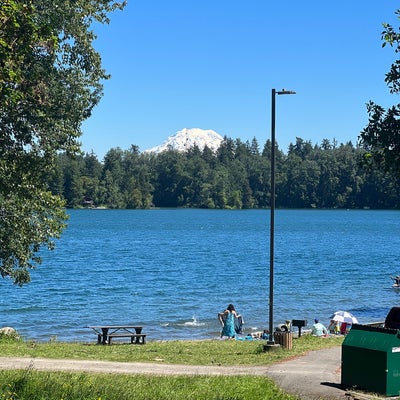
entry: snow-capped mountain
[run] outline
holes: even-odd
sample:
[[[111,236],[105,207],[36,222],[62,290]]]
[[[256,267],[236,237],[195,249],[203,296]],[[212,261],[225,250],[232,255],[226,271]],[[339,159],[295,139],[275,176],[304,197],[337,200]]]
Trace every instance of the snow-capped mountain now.
[[[212,130],[204,130],[197,128],[184,128],[173,135],[169,136],[163,144],[144,151],[147,152],[159,153],[171,149],[184,152],[196,145],[202,150],[206,146],[215,151],[217,150],[223,140],[222,136]]]

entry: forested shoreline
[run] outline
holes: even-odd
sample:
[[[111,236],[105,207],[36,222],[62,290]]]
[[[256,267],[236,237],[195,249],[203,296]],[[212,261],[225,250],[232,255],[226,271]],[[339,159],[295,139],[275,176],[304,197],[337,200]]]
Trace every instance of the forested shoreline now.
[[[261,150],[256,139],[244,143],[239,138],[235,140],[225,137],[217,152],[213,153],[208,147],[202,150],[196,147],[185,153],[172,150],[157,154],[142,152],[133,144],[128,151],[117,148],[109,149],[101,163],[94,153],[71,157],[64,153],[57,156],[56,167],[47,180],[50,191],[65,198],[67,207],[102,207],[124,209],[142,209],[154,207],[182,207],[220,209],[238,209],[269,208],[270,202],[271,141],[267,141]],[[399,209],[400,180],[378,169],[368,170],[362,165],[361,161],[364,150],[350,142],[338,145],[335,141],[324,139],[320,145],[315,145],[298,137],[295,143],[290,145],[286,154],[276,146],[276,208],[354,208]]]

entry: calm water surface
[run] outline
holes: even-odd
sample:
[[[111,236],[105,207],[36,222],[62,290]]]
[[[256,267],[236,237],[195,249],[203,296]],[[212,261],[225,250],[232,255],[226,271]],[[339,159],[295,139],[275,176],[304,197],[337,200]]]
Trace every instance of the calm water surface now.
[[[269,269],[269,210],[232,211],[184,210],[72,210],[68,227],[59,241],[55,251],[43,253],[44,263],[32,273],[32,283],[20,289],[6,280],[1,280],[0,325],[15,327],[26,339],[48,340],[53,336],[59,340],[78,341],[94,341],[94,334],[84,326],[99,324],[142,324],[150,339],[180,339],[217,337],[220,328],[215,315],[232,301],[245,318],[247,332],[268,327]],[[362,322],[383,320],[389,309],[400,302],[399,294],[392,290],[389,276],[400,273],[400,213],[395,211],[351,211],[277,210],[275,216],[275,258],[274,321],[276,325],[287,319],[306,319],[310,322],[316,317],[327,323],[331,313],[342,308],[351,312]]]

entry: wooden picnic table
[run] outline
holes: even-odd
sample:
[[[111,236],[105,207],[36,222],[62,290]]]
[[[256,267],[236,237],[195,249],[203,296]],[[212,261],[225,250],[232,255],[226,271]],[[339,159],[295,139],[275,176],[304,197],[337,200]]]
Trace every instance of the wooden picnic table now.
[[[98,344],[111,344],[112,338],[119,338],[128,337],[131,339],[131,343],[138,344],[145,344],[146,334],[143,334],[142,331],[143,327],[134,325],[97,325],[95,326],[87,326],[87,328],[91,328],[98,336]]]

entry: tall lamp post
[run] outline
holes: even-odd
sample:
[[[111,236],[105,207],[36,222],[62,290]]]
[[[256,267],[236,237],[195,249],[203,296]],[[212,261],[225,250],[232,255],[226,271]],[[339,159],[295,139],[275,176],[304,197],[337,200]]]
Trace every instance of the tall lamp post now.
[[[296,94],[296,92],[283,89],[280,91],[276,91],[276,89],[272,89],[271,114],[271,192],[270,209],[271,213],[270,218],[270,271],[269,294],[269,339],[267,343],[269,345],[275,345],[273,329],[273,311],[274,289],[274,235],[275,227],[274,229],[275,221],[275,103],[276,95]]]

